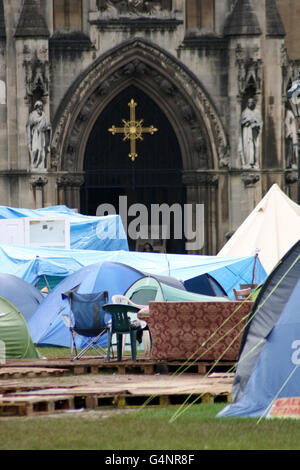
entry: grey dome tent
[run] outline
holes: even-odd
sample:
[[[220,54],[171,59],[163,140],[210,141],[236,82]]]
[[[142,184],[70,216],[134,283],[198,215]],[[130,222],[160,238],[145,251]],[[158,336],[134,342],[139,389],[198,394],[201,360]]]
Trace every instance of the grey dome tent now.
[[[5,273],[0,273],[0,296],[6,299],[12,303],[22,314],[27,321],[31,316],[39,305],[40,305],[44,298],[37,288],[33,286],[26,281],[14,275]]]
[[[288,397],[299,396],[300,364],[298,347],[300,335],[300,317],[299,313],[300,297],[300,239],[285,255],[270,274],[261,289],[253,305],[241,343],[239,358],[232,388],[232,403],[220,412],[218,416],[263,416],[276,397]]]

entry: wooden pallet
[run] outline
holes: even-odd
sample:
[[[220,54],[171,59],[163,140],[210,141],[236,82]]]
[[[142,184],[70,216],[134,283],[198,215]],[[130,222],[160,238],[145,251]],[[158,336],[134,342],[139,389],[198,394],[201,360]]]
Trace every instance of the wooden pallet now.
[[[233,374],[223,373],[215,373],[207,377],[199,377],[186,374],[180,377],[167,375],[144,376],[135,374],[125,376],[117,375],[108,375],[100,377],[92,376],[83,380],[69,379],[64,382],[53,379],[52,385],[49,385],[49,381],[36,383],[32,382],[33,387],[30,391],[30,383],[27,382],[27,388],[20,386],[20,382],[7,384],[9,388],[5,389],[5,385],[2,381],[2,395],[0,395],[0,415],[28,416],[32,414],[51,413],[91,409],[99,409],[107,407],[120,408],[125,408],[145,406],[165,406],[180,405],[186,403],[200,404],[211,402],[229,402],[231,398],[231,390]]]
[[[97,374],[100,372],[106,372],[122,374],[126,374],[130,373],[151,375],[159,373],[161,374],[192,373],[204,375],[213,371],[225,371],[232,370],[235,364],[234,362],[227,362],[219,364],[215,366],[213,362],[203,362],[189,363],[177,361],[168,362],[162,361],[138,361],[134,362],[130,360],[125,360],[120,362],[116,361],[104,362],[98,361],[79,361],[71,361],[67,366],[75,375],[92,374]]]
[[[181,374],[185,373],[194,374],[192,373],[203,375],[211,374],[213,372],[231,372],[234,368],[236,362],[227,361],[216,364],[212,361],[187,362],[177,361],[170,361],[166,362],[162,360],[161,362],[157,362],[155,366],[156,372],[172,374]]]
[[[126,393],[121,394],[107,393],[89,393],[77,395],[49,395],[37,396],[33,395],[24,397],[20,396],[4,397],[0,397],[0,416],[26,416],[59,413],[69,411],[98,409],[110,407],[117,408],[136,408],[142,406],[150,407],[165,406],[176,406],[191,403],[198,405],[205,403],[230,402],[231,398],[230,393],[226,392],[225,393],[214,395],[210,393],[196,394],[161,394],[149,396],[145,395],[133,395]]]
[[[0,383],[0,395],[9,394],[16,394],[21,392],[25,392],[45,389],[46,388],[45,384],[41,383],[42,384],[32,384],[30,381],[28,384],[23,382],[10,382],[4,381]],[[46,386],[49,387],[49,385]]]
[[[122,374],[133,370],[137,373],[153,374],[156,362],[148,360],[138,360],[134,362],[129,358],[124,357],[121,361],[113,360],[109,362],[106,362],[105,358],[84,357],[78,360],[63,359],[39,360],[34,360],[30,361],[24,360],[11,360],[6,362],[5,366],[0,367],[0,374],[4,375],[4,371],[17,368],[19,373],[24,373],[24,369],[29,369],[33,372],[36,370],[41,369],[45,371],[50,370],[54,371],[56,369],[69,371],[77,375],[87,374],[91,373],[93,374],[101,372],[99,371],[116,372]]]
[[[148,407],[163,406],[176,406],[184,404],[201,404],[206,403],[229,402],[231,401],[231,393],[224,393],[217,395],[215,395],[208,393],[203,394],[161,394],[149,396],[145,395],[120,395],[113,397],[113,403],[115,407],[122,408],[137,407],[144,406]],[[103,405],[104,401],[102,397],[94,397],[96,407]],[[106,403],[108,398],[106,397]]]
[[[155,363],[140,362],[126,361],[116,362],[118,361],[113,361],[108,363],[98,363],[86,364],[82,362],[73,363],[72,367],[74,375],[78,375],[90,373],[94,374],[98,374],[100,372],[106,372],[122,374],[131,373],[150,374],[150,375],[155,373]]]
[[[24,367],[0,367],[0,379],[23,378],[43,377],[56,376],[62,376],[70,373],[68,369],[50,368],[28,367]]]
[[[0,397],[0,416],[29,416],[38,413],[53,413],[61,411],[70,410],[74,410],[74,398],[72,395],[68,396],[65,395],[61,396],[58,395],[54,396],[45,396],[41,397],[37,396],[21,397]]]
[[[159,373],[161,374],[192,373],[203,375],[214,371],[221,372],[233,370],[235,362],[224,361],[214,365],[214,361],[201,361],[197,362],[177,361],[158,361],[146,359],[139,359],[135,362],[126,357],[121,361],[113,360],[107,362],[102,358],[97,359],[84,357],[78,360],[61,359],[45,361],[42,362],[43,366],[41,368],[41,361],[24,362],[20,361],[18,362],[14,361],[6,364],[6,367],[0,367],[0,378],[4,378],[5,372],[15,368],[17,368],[14,373],[16,378],[29,374],[42,375],[46,376],[52,374],[62,375],[63,371],[71,373],[75,375],[92,374],[97,374],[100,372],[106,372],[122,374],[130,373],[151,375]],[[12,377],[7,374],[7,378]]]

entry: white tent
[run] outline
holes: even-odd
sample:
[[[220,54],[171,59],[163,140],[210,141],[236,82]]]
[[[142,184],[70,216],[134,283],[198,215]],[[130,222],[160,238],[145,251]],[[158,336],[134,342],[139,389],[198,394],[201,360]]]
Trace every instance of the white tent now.
[[[294,202],[281,190],[277,184],[274,184],[260,202],[240,226],[218,254],[218,256],[253,256],[257,251],[260,260],[268,275],[282,257],[300,238],[300,206]]]

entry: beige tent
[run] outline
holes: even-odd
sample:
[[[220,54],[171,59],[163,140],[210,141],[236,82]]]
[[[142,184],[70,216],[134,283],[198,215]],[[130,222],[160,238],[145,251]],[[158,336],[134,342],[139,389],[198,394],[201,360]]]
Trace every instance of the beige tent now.
[[[260,260],[268,275],[282,257],[300,238],[300,206],[294,202],[281,190],[277,184],[274,184],[256,207],[236,231],[218,254],[218,256],[253,256],[257,251]]]

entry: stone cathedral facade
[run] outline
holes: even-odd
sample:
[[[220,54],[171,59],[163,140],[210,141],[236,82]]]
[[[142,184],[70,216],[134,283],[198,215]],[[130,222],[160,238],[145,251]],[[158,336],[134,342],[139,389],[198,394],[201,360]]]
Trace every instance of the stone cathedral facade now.
[[[85,214],[95,215],[99,204],[109,203],[117,207],[119,196],[126,196],[128,204],[141,203],[148,207],[152,204],[204,204],[204,246],[200,254],[216,254],[273,184],[277,183],[293,200],[297,200],[297,156],[290,144],[295,127],[285,94],[300,69],[298,0],[0,0],[0,205],[34,208],[64,204]],[[108,130],[128,121],[133,111],[128,105],[132,99],[135,103],[135,122],[158,129],[155,133],[142,134],[135,142],[136,159],[129,158],[130,140]],[[251,138],[244,121],[255,112],[259,122]],[[168,251],[185,252],[179,242],[167,247]]]

